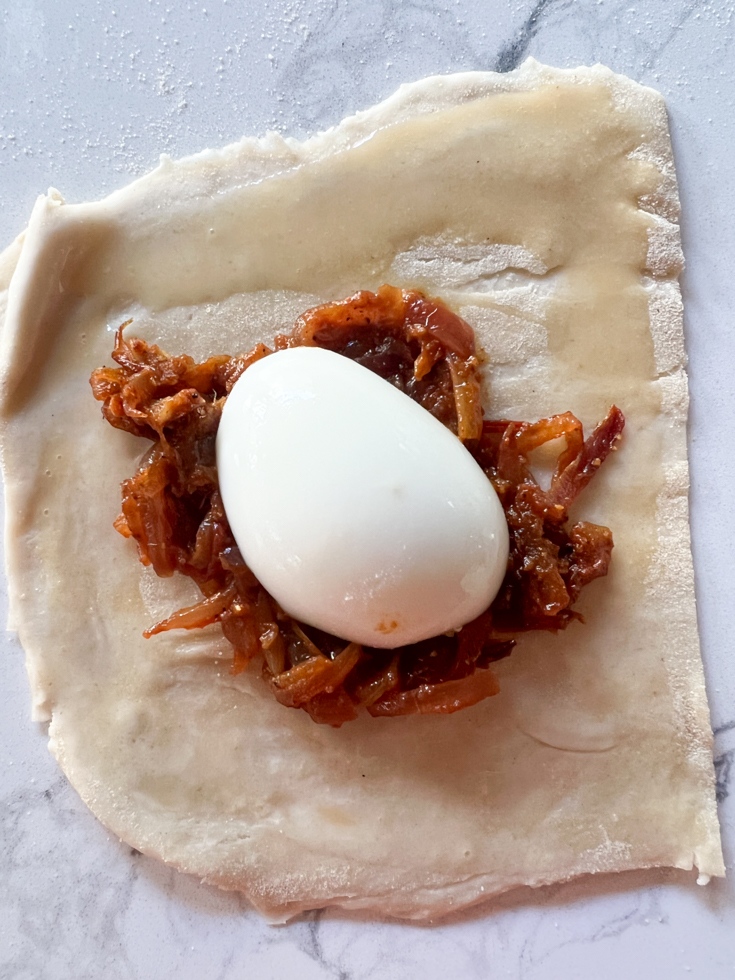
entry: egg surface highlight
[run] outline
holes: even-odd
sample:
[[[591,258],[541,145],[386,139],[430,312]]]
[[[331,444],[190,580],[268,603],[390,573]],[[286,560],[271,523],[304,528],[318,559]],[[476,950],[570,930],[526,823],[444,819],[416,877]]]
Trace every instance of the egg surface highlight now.
[[[245,562],[285,611],[298,620],[339,637],[373,647],[393,648],[454,630],[480,615],[492,602],[503,580],[508,556],[508,530],[501,504],[489,480],[456,436],[418,404],[377,375],[341,355],[315,347],[300,347],[277,352],[251,365],[233,387],[223,410],[216,446],[220,488],[227,517]]]

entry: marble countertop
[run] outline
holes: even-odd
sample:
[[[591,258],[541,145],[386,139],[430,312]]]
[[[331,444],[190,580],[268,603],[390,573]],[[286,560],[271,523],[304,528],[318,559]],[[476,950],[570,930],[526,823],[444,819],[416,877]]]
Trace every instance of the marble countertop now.
[[[528,55],[558,67],[601,62],[661,91],[668,101],[683,208],[682,226],[687,265],[683,280],[692,395],[691,440],[693,535],[703,651],[715,734],[720,811],[729,879],[698,888],[689,876],[668,871],[642,872],[517,893],[431,928],[333,912],[310,914],[285,927],[270,928],[237,895],[219,892],[142,856],[114,838],[86,810],[45,749],[45,733],[29,721],[29,699],[21,649],[12,635],[3,636],[0,729],[0,976],[13,980],[241,980],[355,980],[405,978],[655,980],[689,976],[712,980],[735,976],[735,667],[731,623],[735,575],[735,521],[732,516],[735,335],[735,220],[735,5],[727,0],[411,0],[268,0],[187,0],[127,0],[118,7],[94,1],[14,0],[0,16],[0,177],[3,194],[0,239],[4,244],[22,229],[37,194],[56,184],[70,202],[97,198],[153,167],[161,151],[177,156],[271,129],[302,137],[390,94],[402,81],[463,69],[511,70]]]

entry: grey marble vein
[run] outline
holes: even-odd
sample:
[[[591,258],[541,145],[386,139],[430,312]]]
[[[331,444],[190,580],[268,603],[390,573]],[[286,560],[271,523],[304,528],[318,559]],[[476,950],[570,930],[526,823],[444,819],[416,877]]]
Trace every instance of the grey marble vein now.
[[[733,761],[735,757],[735,749],[732,749],[716,757],[714,761],[716,778],[716,796],[718,803],[723,803],[729,795],[730,791],[730,780],[733,773]]]
[[[716,737],[730,731],[735,730],[735,720],[731,720],[723,723],[714,728],[713,733]]]
[[[537,0],[535,5],[510,42],[506,43],[500,50],[493,66],[493,70],[500,72],[510,71],[519,66],[528,54],[529,47],[543,25],[544,19],[551,8],[557,7],[568,8],[571,0]]]

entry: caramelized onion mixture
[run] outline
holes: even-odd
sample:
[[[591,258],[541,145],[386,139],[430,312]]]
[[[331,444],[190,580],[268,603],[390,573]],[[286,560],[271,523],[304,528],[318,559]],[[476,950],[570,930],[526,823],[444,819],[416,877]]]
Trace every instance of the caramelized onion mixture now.
[[[356,717],[362,706],[373,716],[454,712],[498,692],[498,683],[488,665],[509,655],[519,633],[530,630],[560,630],[581,616],[571,608],[584,585],[607,573],[613,545],[610,529],[583,521],[568,527],[568,508],[620,439],[625,417],[615,405],[585,441],[581,422],[569,412],[533,423],[483,419],[473,329],[438,300],[385,285],[375,294],[364,290],[343,301],[314,308],[299,317],[291,334],[275,337],[275,350],[304,345],[332,349],[377,373],[427,409],[461,439],[492,482],[504,508],[510,532],[510,554],[504,583],[489,610],[457,632],[392,650],[372,649],[345,641],[295,621],[283,611],[246,566],[230,531],[218,489],[214,443],[223,405],[234,384],[251,363],[274,352],[262,343],[245,355],[212,357],[200,364],[187,355],[172,356],[138,338],[125,339],[120,326],[112,356],[120,367],[95,369],[90,381],[105,418],[114,426],[153,442],[135,475],[122,484],[122,512],[115,522],[116,530],[137,542],[141,562],[165,578],[179,571],[195,580],[203,599],[145,631],[147,637],[166,630],[199,628],[217,622],[234,649],[232,673],[240,673],[261,653],[263,675],[279,703],[307,711],[315,722],[337,726]],[[548,490],[542,489],[532,474],[528,456],[543,444],[563,436],[565,443]]]

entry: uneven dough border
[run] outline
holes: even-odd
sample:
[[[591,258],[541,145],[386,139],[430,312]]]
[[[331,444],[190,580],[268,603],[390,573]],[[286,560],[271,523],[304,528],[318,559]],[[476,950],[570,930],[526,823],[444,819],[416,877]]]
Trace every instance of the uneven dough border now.
[[[9,284],[4,330],[0,336],[0,379],[5,425],[14,412],[39,346],[45,343],[44,325],[50,323],[58,300],[58,280],[75,256],[66,254],[41,281],[37,277],[44,249],[55,250],[54,233],[63,234],[57,211],[62,207],[67,225],[91,219],[101,209],[109,215],[121,214],[134,197],[157,193],[159,188],[174,188],[177,195],[196,197],[214,194],[233,184],[257,182],[358,145],[377,130],[493,93],[527,91],[561,74],[529,60],[522,68],[506,75],[471,73],[434,78],[403,86],[388,100],[303,143],[270,134],[262,140],[247,139],[219,151],[207,151],[174,163],[164,156],[158,169],[96,205],[64,205],[56,192],[38,201],[26,233],[1,256],[0,274]],[[561,72],[565,79],[582,85],[595,80],[605,81],[621,105],[636,105],[658,114],[660,139],[638,151],[659,168],[662,178],[658,192],[639,203],[658,218],[650,243],[647,271],[652,332],[664,414],[671,419],[665,487],[658,500],[658,559],[649,576],[649,589],[668,597],[668,614],[663,624],[669,680],[681,725],[680,735],[703,774],[711,764],[708,717],[695,621],[677,613],[693,592],[693,571],[688,543],[677,531],[687,516],[688,476],[684,425],[688,399],[683,363],[683,330],[680,294],[675,279],[682,262],[677,226],[678,200],[663,103],[660,96],[598,66]],[[472,903],[517,884],[481,874],[434,891],[415,889],[409,894],[353,896],[336,893],[328,903],[347,908],[377,907],[396,916],[433,915]],[[23,627],[19,608],[18,497],[26,489],[9,484],[6,502],[6,559],[10,583],[10,624]],[[42,654],[22,633],[33,691],[36,718],[49,719],[54,700],[43,679]],[[710,850],[693,854],[693,861],[706,874],[723,874],[719,844],[712,841]],[[311,905],[297,902],[269,905],[262,894],[255,902],[275,918],[290,916]],[[567,878],[594,869],[584,863],[568,869]],[[559,879],[558,875],[533,881],[538,885]],[[711,824],[713,809],[711,801],[704,819]],[[227,876],[209,875],[225,886]],[[616,855],[611,852],[611,867],[616,867]]]

